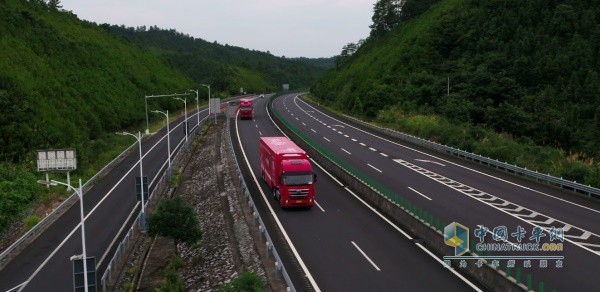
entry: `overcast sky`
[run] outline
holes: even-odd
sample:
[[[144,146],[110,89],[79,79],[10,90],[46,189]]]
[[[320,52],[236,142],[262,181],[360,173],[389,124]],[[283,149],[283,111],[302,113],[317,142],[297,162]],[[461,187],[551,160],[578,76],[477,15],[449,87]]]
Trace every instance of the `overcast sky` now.
[[[273,55],[291,57],[330,57],[339,54],[344,45],[368,37],[375,0],[195,0],[60,0],[64,10],[71,11],[80,18],[100,24],[105,23],[137,27],[144,25],[148,27],[154,25],[164,29],[173,29],[197,38],[261,51],[270,51]]]

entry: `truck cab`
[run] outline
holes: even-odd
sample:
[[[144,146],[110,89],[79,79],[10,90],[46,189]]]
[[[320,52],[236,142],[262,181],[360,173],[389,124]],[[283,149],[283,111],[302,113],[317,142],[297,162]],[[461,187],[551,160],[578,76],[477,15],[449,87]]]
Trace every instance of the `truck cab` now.
[[[252,99],[248,99],[244,98],[239,100],[239,113],[240,119],[253,119],[253,103]]]
[[[291,141],[285,137],[260,137],[260,152],[261,172],[263,179],[271,189],[273,198],[279,201],[281,207],[286,207],[305,206],[312,207],[315,203],[315,188],[316,176],[305,152]]]

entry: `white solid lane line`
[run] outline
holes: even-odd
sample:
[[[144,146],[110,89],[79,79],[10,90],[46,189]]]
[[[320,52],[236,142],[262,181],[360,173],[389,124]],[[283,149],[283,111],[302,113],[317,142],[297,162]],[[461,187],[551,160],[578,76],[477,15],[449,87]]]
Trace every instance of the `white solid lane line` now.
[[[350,155],[351,155],[351,153],[343,148],[340,149],[345,152]]]
[[[379,267],[366,255],[354,241],[351,241],[351,242],[354,246],[369,262],[377,271],[381,271]]]
[[[381,173],[382,173],[382,171],[375,167],[370,164],[367,164],[368,166]]]
[[[269,200],[265,194],[257,178],[253,171],[250,171],[250,174],[255,184],[257,185],[262,197],[277,225],[282,233],[285,240],[289,246],[292,252],[298,261],[301,268],[312,285],[317,292],[321,291],[313,277],[301,258],[299,254],[285,230],[282,224],[274,211],[269,203]],[[237,125],[237,119],[235,120],[236,124],[236,133],[239,145],[245,162],[249,169],[252,169],[249,161],[241,143],[239,132],[239,128]],[[267,110],[268,117],[278,129],[282,134],[283,132],[274,122]]]
[[[410,187],[407,188],[414,192],[424,197],[429,200],[433,200],[432,199],[425,195],[421,193]]]
[[[321,204],[317,204],[319,203],[315,200],[315,203],[318,208],[323,212],[325,212],[325,210],[319,205]]]
[[[547,197],[579,207],[587,210],[592,212],[600,214],[600,210],[595,209],[557,197],[513,182],[476,170],[463,165],[446,160],[431,154],[426,153],[390,140],[376,135],[372,133],[362,130],[351,125],[345,124],[356,130],[364,133],[371,136],[403,148],[408,149],[413,151],[439,160],[447,163],[494,179],[526,190],[534,192]],[[302,100],[295,97],[294,101],[299,109],[300,107],[297,105],[296,100],[299,100],[307,106],[324,116],[326,116],[330,119],[340,123],[345,123],[335,118],[325,114]]]

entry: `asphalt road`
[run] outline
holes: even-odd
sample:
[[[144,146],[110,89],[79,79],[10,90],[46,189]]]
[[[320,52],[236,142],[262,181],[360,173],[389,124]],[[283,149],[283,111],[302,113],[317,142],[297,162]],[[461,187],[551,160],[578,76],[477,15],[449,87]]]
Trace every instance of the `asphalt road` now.
[[[136,144],[131,153],[93,186],[84,196],[84,203],[87,255],[96,259],[97,267],[97,285],[100,286],[100,279],[113,255],[115,246],[118,245],[139,212],[141,206],[135,197],[135,177],[139,175],[139,152]],[[28,246],[0,272],[0,291],[73,291],[73,270],[70,257],[82,253],[79,224],[80,220],[79,202],[77,202],[50,226],[32,243]],[[142,141],[143,163],[144,175],[148,177],[150,193],[152,192],[158,180],[167,168],[167,149],[166,126]],[[183,117],[170,122],[171,150],[174,156],[182,146],[185,137],[183,129]],[[187,117],[190,122],[190,132],[196,127],[197,116],[195,112]],[[207,115],[206,109],[199,112],[201,118]]]
[[[402,234],[397,226],[393,226],[365,205],[337,183],[318,167],[314,166],[318,179],[316,183],[316,195],[317,205],[310,209],[281,209],[278,204],[270,195],[270,191],[260,177],[259,160],[259,136],[283,136],[273,124],[266,112],[265,106],[267,99],[255,99],[255,114],[253,120],[236,120],[236,132],[232,133],[235,137],[239,136],[246,158],[237,161],[248,161],[256,179],[252,178],[262,190],[262,194],[253,194],[263,204],[268,204],[273,215],[279,221],[289,240],[288,242],[296,252],[305,270],[300,273],[314,286],[315,290],[332,291],[463,291],[474,289],[460,278],[462,277],[443,267],[439,259],[434,258]],[[289,95],[278,98],[284,101]]]
[[[600,268],[600,228],[598,224],[600,217],[600,205],[597,200],[592,200],[555,188],[525,180],[452,157],[430,152],[414,146],[392,141],[357,128],[331,117],[293,96],[289,95],[276,99],[274,106],[285,118],[312,139],[372,178],[447,223],[458,222],[471,229],[471,238],[479,242],[472,233],[480,224],[490,229],[484,239],[485,243],[497,243],[490,232],[496,226],[506,226],[509,234],[516,231],[519,225],[525,229],[526,235],[522,242],[535,242],[535,238],[530,239],[535,225],[545,230],[540,242],[549,243],[551,227],[564,229],[564,242],[554,239],[555,243],[562,242],[564,250],[560,252],[497,252],[490,255],[521,256],[542,256],[565,257],[560,263],[555,259],[547,261],[548,267],[541,269],[541,260],[531,260],[532,267],[527,269],[525,260],[516,260],[516,268],[511,270],[513,277],[518,267],[524,283],[531,277],[532,288],[538,290],[540,281],[546,290],[556,289],[560,291],[594,291],[599,288],[594,275]],[[500,268],[505,271],[506,261],[499,260]],[[517,244],[516,239],[509,235],[507,241]],[[473,265],[476,260],[469,260],[466,264]]]

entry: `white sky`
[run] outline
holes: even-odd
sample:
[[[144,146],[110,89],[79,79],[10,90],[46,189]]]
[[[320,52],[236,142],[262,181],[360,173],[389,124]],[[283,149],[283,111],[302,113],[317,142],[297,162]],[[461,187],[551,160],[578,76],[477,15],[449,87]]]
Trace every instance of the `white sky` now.
[[[270,51],[273,55],[291,57],[329,57],[340,54],[343,45],[368,37],[375,0],[195,0],[61,0],[63,9],[71,11],[80,18],[100,24],[105,23],[135,27],[144,25],[148,27],[154,25],[164,29],[174,29],[182,33],[211,42],[216,41],[221,44],[227,44],[262,51]]]

